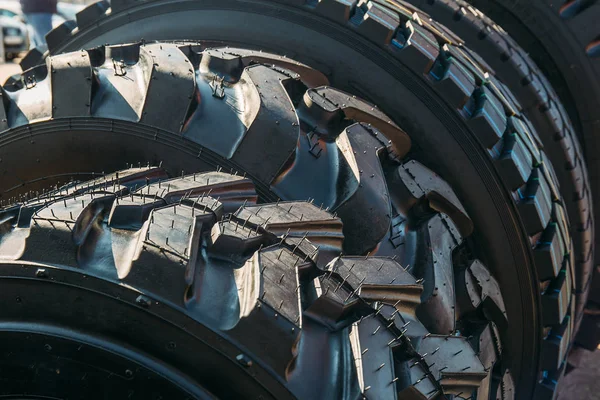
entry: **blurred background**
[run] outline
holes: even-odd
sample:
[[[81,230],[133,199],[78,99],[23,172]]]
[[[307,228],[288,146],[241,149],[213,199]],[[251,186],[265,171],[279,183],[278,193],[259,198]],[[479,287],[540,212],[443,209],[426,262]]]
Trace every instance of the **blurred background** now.
[[[2,42],[0,45],[0,83],[2,83],[10,76],[21,72],[19,65],[20,59],[30,46],[29,32],[25,21],[25,17],[22,11],[20,2],[17,0],[0,0],[0,26],[2,29]],[[57,4],[57,13],[53,15],[52,20],[53,27],[58,26],[66,20],[75,19],[76,13],[82,9],[87,5],[94,2],[94,0],[60,0]]]

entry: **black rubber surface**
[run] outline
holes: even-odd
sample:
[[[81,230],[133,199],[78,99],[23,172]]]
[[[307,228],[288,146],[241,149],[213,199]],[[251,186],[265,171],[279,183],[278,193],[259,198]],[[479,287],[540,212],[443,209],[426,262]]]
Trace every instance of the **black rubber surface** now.
[[[463,397],[474,392],[499,393],[498,382],[493,383],[492,368],[502,369],[499,332],[486,330],[486,339],[475,348],[453,328],[443,334],[430,334],[414,315],[437,310],[422,293],[424,278],[415,279],[408,271],[453,275],[453,259],[435,254],[445,250],[434,243],[445,237],[460,240],[451,220],[444,214],[432,213],[428,219],[400,215],[420,237],[429,237],[431,257],[417,257],[413,267],[394,260],[417,255],[401,251],[392,256],[339,256],[344,238],[341,219],[310,202],[284,202],[256,204],[257,196],[250,179],[217,171],[169,178],[162,168],[143,167],[124,170],[87,182],[74,182],[2,211],[0,251],[4,298],[14,306],[4,312],[0,332],[14,347],[2,349],[2,395],[96,397],[98,392],[119,397],[125,391],[129,398],[211,398],[212,393],[222,398],[261,396],[265,398],[403,398],[437,398],[443,394]],[[188,359],[204,346],[212,341],[214,349],[201,357],[205,366],[199,370]],[[485,326],[495,326],[482,315],[489,307],[482,302],[471,310]],[[478,299],[502,305],[499,291],[486,300],[487,283],[477,282],[484,294]],[[490,353],[484,368],[475,350]],[[441,320],[450,316],[454,325],[454,314],[436,311]],[[155,329],[160,333],[153,341],[145,337]],[[56,374],[76,384],[57,383]],[[444,327],[432,321],[431,328],[442,332]],[[439,295],[437,304],[449,305],[448,300]],[[41,297],[51,300],[48,306],[38,304]],[[428,181],[444,183],[430,173]],[[170,341],[156,347],[167,333]],[[97,386],[110,382],[110,392]],[[20,371],[27,368],[35,373],[23,376]],[[160,316],[162,324],[146,320]],[[478,261],[478,271],[488,271]],[[406,168],[420,167],[412,161]],[[165,322],[171,327],[160,332]]]
[[[462,262],[466,279],[490,282],[468,262],[482,257],[501,289],[510,291],[501,305],[490,289],[464,297],[479,310],[478,303],[487,307],[503,344],[494,388],[511,393],[513,376],[520,393],[531,394],[533,381],[541,380],[537,394],[541,399],[560,375],[572,332],[571,286],[572,278],[570,236],[552,167],[540,149],[538,136],[502,83],[484,73],[482,63],[464,48],[452,45],[456,39],[441,26],[424,20],[400,5],[392,12],[371,2],[351,10],[336,2],[324,2],[315,7],[253,5],[253,12],[227,11],[229,25],[244,18],[247,23],[228,29],[218,10],[202,12],[206,37],[212,40],[253,41],[255,46],[294,48],[298,58],[318,66],[333,83],[355,93],[366,95],[411,133],[413,155],[443,175],[466,207],[432,195],[427,176],[406,167],[413,184],[381,167],[382,154],[391,154],[392,160],[400,160],[409,149],[409,138],[376,108],[345,93],[328,87],[305,90],[315,79],[320,85],[324,76],[306,75],[307,67],[292,67],[288,58],[227,49],[198,53],[204,46],[134,45],[59,56],[89,63],[89,72],[81,76],[82,99],[93,99],[80,116],[47,120],[54,112],[50,91],[56,96],[52,63],[26,72],[22,81],[10,88],[7,124],[13,129],[4,135],[3,166],[16,165],[12,148],[31,135],[28,157],[41,163],[20,171],[5,169],[7,196],[41,188],[58,178],[26,183],[39,178],[40,168],[49,176],[82,171],[115,170],[124,159],[169,165],[170,172],[204,169],[193,164],[218,165],[246,173],[253,179],[260,197],[272,201],[271,191],[286,199],[311,199],[335,210],[344,221],[345,254],[400,251],[408,260],[420,255],[414,268],[425,278],[423,311],[417,315],[431,331],[441,334],[474,329],[481,324],[456,323],[448,315],[454,301],[453,291],[439,286],[448,275],[448,261],[453,259],[470,227],[460,215],[470,215],[477,230],[470,256]],[[145,26],[152,26],[157,34],[172,39],[174,25],[158,22],[179,17],[179,28],[185,29],[206,3],[169,2],[170,14],[159,13],[164,4],[158,2],[110,12],[95,32],[83,30],[62,43],[110,42],[109,36],[139,38]],[[403,251],[401,225],[393,210],[410,210],[419,221],[439,209],[451,219],[436,217],[423,233],[411,235],[415,251]],[[354,155],[354,162],[331,163],[338,148],[378,149]],[[275,17],[278,30],[261,31],[259,21]],[[320,46],[290,46],[297,36]],[[538,368],[541,340],[550,349]],[[349,69],[335,68],[334,59],[347,61]],[[486,364],[500,356],[487,351]],[[156,112],[178,116],[172,119],[157,117]],[[441,247],[434,257],[422,252]],[[374,71],[369,80],[357,71]],[[532,257],[531,242],[542,258]],[[548,242],[537,240],[543,236],[559,238]],[[67,153],[59,144],[71,140]],[[164,87],[175,87],[165,99]],[[447,269],[427,267],[441,262]],[[123,17],[137,27],[122,25]],[[410,199],[421,199],[409,209]],[[244,38],[235,35],[247,28]],[[78,155],[65,161],[64,154]],[[464,315],[474,316],[468,306]]]
[[[575,258],[575,289],[577,296],[577,314],[581,316],[581,311],[585,303],[593,269],[593,209],[591,195],[583,152],[577,138],[578,133],[571,123],[570,119],[548,80],[523,49],[499,26],[468,3],[460,0],[415,1],[410,1],[437,21],[444,24],[463,39],[469,47],[486,61],[489,71],[494,74],[510,88],[522,108],[521,112],[526,115],[537,131],[546,153],[553,163],[570,223],[572,227],[571,236],[574,242]]]
[[[596,209],[600,198],[598,149],[600,145],[600,119],[598,111],[600,107],[600,31],[596,22],[600,14],[600,4],[595,1],[570,0],[557,2],[545,0],[523,1],[495,0],[490,1],[474,0],[469,2],[486,14],[511,35],[536,63],[555,89],[559,98],[565,106],[581,144],[589,172],[590,190],[594,198],[592,202]],[[597,346],[591,344],[600,340],[600,331],[588,329],[584,337],[576,340],[591,350]],[[597,293],[590,292],[590,301],[586,315],[588,327],[596,324],[592,316],[600,303]],[[577,283],[578,287],[589,287],[598,283],[590,284],[591,278]],[[596,226],[591,242],[596,244],[600,236]],[[593,279],[600,282],[600,274],[596,272]],[[579,302],[578,309],[583,305],[582,298]]]

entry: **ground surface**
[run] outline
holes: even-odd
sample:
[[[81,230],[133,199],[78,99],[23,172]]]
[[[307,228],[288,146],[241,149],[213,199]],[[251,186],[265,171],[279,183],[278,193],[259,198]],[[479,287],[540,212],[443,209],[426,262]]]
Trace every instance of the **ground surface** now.
[[[17,62],[8,62],[6,63],[1,63],[0,66],[0,83],[3,83],[8,77],[12,75],[20,72],[21,70]]]
[[[600,400],[600,349],[595,352],[583,352],[583,357],[579,368],[570,373],[561,383],[558,400]]]

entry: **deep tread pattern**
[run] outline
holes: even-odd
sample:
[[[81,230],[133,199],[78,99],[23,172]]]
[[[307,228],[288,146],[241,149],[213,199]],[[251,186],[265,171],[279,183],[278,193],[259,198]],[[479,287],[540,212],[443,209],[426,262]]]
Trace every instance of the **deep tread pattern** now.
[[[434,335],[430,335],[423,338],[419,349],[422,354],[428,354],[422,357],[428,364],[435,379],[439,381],[443,389],[445,394],[452,394],[459,397],[465,394],[470,393],[478,388],[482,379],[484,379],[486,375],[484,368],[473,349],[465,338],[456,336]]]
[[[143,111],[140,121],[145,124],[162,128],[174,132],[179,132],[183,130],[189,110],[191,98],[196,90],[194,69],[186,65],[190,62],[185,55],[176,47],[166,46],[156,53],[149,49],[147,60],[152,62],[151,72],[148,80]],[[162,116],[165,111],[165,107],[168,107],[168,113],[169,117],[166,122]],[[173,68],[174,64],[179,67]]]
[[[110,3],[106,1],[102,0],[101,1],[97,1],[89,5],[77,13],[76,17],[77,27],[80,29],[86,28],[91,25],[95,23],[98,19],[104,15],[110,7]]]
[[[363,255],[379,251],[381,240],[398,236],[389,229],[415,217],[421,225],[421,230],[406,233],[406,237],[415,233],[429,258],[420,264],[411,266],[411,273],[424,281],[422,311],[429,307],[440,311],[422,319],[432,331],[447,334],[455,331],[453,286],[445,289],[443,295],[433,296],[436,285],[441,282],[455,283],[453,250],[461,244],[464,227],[460,220],[461,208],[449,200],[446,205],[456,214],[439,213],[430,200],[423,196],[403,215],[389,191],[389,171],[382,170],[382,162],[395,162],[409,150],[403,132],[374,107],[345,93],[325,87],[309,89],[299,75],[282,67],[257,63],[240,69],[241,75],[223,72],[236,70],[213,66],[196,75],[196,91],[186,103],[186,119],[182,131],[173,131],[232,161],[252,179],[277,187],[300,159],[299,153],[314,162],[312,168],[332,162],[330,154],[344,157],[335,173],[347,173],[342,182],[351,185],[335,192],[343,194],[343,199],[327,199],[342,219],[346,241],[338,241],[326,259],[350,247]],[[487,82],[485,66],[474,65],[478,59],[456,49],[454,42],[458,39],[448,34],[444,28],[404,9],[385,10],[399,17],[399,27],[389,47],[391,52],[417,73],[429,75],[430,83],[466,119],[494,160],[514,165],[500,170],[508,186],[514,189],[513,196],[534,243],[550,224],[553,202],[558,201],[555,178],[539,149],[539,139],[501,84]],[[133,106],[130,115],[120,114],[117,118],[139,122],[142,117],[144,94],[137,88],[145,85],[121,83],[120,74],[135,75],[134,69],[146,84],[149,79],[148,68],[139,67],[149,60],[146,51],[161,52],[161,47],[176,45],[137,45],[129,45],[133,52],[132,61],[112,64],[114,47],[109,47],[102,65],[94,68],[101,87],[114,84]],[[92,101],[92,116],[113,117],[117,105],[103,100],[100,89]],[[215,122],[196,123],[207,115],[220,116],[234,125],[222,131],[234,136],[220,138],[214,134]],[[359,30],[370,7],[358,7],[349,18]],[[240,102],[251,99],[241,113],[233,115],[226,102]],[[43,95],[44,83],[42,77],[34,87],[22,91]],[[9,118],[10,127],[28,123],[29,119]],[[359,179],[362,164],[371,166],[370,175]],[[214,53],[210,57],[220,57],[225,65],[236,57]],[[257,143],[264,143],[266,158],[256,154]],[[441,84],[430,73],[434,69],[446,78]],[[306,200],[307,192],[281,198]],[[237,246],[243,254],[253,248],[254,243]],[[326,328],[329,332],[339,321],[331,316]],[[361,223],[370,229],[364,237],[359,237]],[[205,99],[217,98],[201,105],[195,98],[198,94]],[[17,94],[10,94],[12,102],[21,102]],[[226,246],[241,242],[228,237]],[[307,194],[316,198],[330,193]],[[518,144],[519,152],[513,156],[511,152]],[[247,219],[238,215],[238,225]],[[375,10],[366,20],[374,21]],[[316,200],[315,207],[328,202]],[[50,113],[41,113],[41,118],[49,118]],[[374,183],[361,185],[364,178]],[[416,194],[403,204],[415,201]],[[139,61],[135,56],[135,49],[139,49]],[[372,40],[382,38],[377,32]],[[334,315],[344,315],[343,308]],[[362,151],[365,156],[353,156]],[[346,349],[335,354],[347,354]],[[354,245],[364,243],[362,248]]]
[[[251,205],[257,202],[257,195],[251,180],[242,176],[229,174],[220,171],[187,175],[178,178],[166,179],[155,182],[147,182],[147,184],[137,190],[138,193],[150,197],[154,196],[160,198],[164,198],[166,202],[171,203],[180,202],[187,199],[188,202],[198,201],[202,201],[205,194],[214,198],[218,199],[223,206],[225,212],[232,212],[236,210],[243,204],[247,204]]]
[[[303,242],[304,238],[319,249],[319,254],[323,256],[330,255],[330,259],[341,253],[344,237],[342,230],[342,223],[340,219],[332,216],[324,210],[310,203],[302,202],[282,202],[278,204],[246,206],[236,212],[236,217],[240,220],[256,225],[263,226],[269,231],[279,236],[285,236],[291,239],[298,238]]]
[[[44,58],[46,51],[47,53],[47,48],[34,48],[29,50],[21,60],[19,65],[23,71],[25,71],[38,65]],[[4,85],[8,84],[8,80],[6,84]]]
[[[453,285],[454,279],[452,252],[462,241],[462,237],[447,216],[441,214],[435,216],[427,222],[428,234],[431,240],[431,262],[424,265],[422,270],[415,273],[427,281],[427,288],[422,297],[424,304],[418,315],[428,329],[439,334],[451,334],[455,329],[455,294]]]
[[[483,367],[487,374],[477,392],[478,398],[488,399],[496,397],[502,399],[509,397],[504,397],[502,393],[499,393],[500,385],[496,382],[497,378],[493,376],[494,369],[501,355],[502,350],[499,345],[498,331],[492,322],[483,328],[476,339],[472,340],[473,347],[477,353]]]
[[[440,392],[458,395],[477,389],[487,374],[466,339],[454,336],[431,336],[414,315],[421,301],[422,285],[399,263],[388,257],[338,257],[343,242],[342,225],[339,219],[309,202],[283,202],[255,205],[256,196],[248,180],[240,176],[211,172],[166,179],[163,168],[147,167],[124,170],[87,182],[72,182],[24,204],[2,210],[0,246],[4,259],[39,261],[80,269],[86,273],[135,288],[143,294],[138,303],[151,308],[153,298],[177,308],[242,344],[249,354],[261,355],[261,361],[287,380],[289,387],[297,396],[307,398],[318,393],[347,397],[384,395],[394,399],[400,393],[433,398]],[[317,362],[325,353],[329,359],[337,359],[335,368]],[[6,245],[22,250],[18,253],[6,252]],[[323,365],[321,373],[315,374],[314,365]],[[235,303],[223,302],[223,293]],[[264,337],[278,337],[265,344]],[[441,188],[450,189],[442,182],[438,182]],[[451,191],[445,195],[455,199]]]
[[[493,146],[501,138],[505,131],[507,126],[506,117],[504,111],[501,107],[498,100],[493,96],[488,88],[484,86],[479,88],[473,92],[469,100],[463,109],[468,119],[468,123],[475,131],[480,132],[482,144],[489,148]]]
[[[457,302],[459,307],[458,312],[460,316],[467,316],[479,309],[483,309],[485,313],[491,316],[497,325],[503,329],[507,327],[508,321],[504,304],[498,282],[493,277],[485,266],[478,260],[473,260],[469,266],[456,278],[457,285],[457,292],[463,294],[464,298],[458,297]]]
[[[52,96],[53,100],[52,115],[55,118],[75,116],[89,116],[90,112],[92,95],[92,83],[94,78],[89,55],[85,50],[78,53],[71,53],[57,56],[56,58],[52,58],[50,69]],[[83,87],[88,87],[88,90],[82,90]]]
[[[494,68],[494,72],[512,91],[523,109],[522,113],[528,117],[539,134],[546,153],[551,158],[556,169],[557,178],[552,179],[558,184],[563,195],[564,207],[575,230],[572,230],[575,262],[572,266],[577,297],[577,314],[581,314],[592,270],[593,221],[589,218],[593,211],[585,164],[575,128],[550,83],[528,55],[507,32],[478,10],[462,0],[408,0],[459,34],[466,44],[476,51]],[[528,165],[536,166],[540,160],[529,161],[514,139],[507,142],[506,134],[504,140],[506,151],[500,157],[501,167],[510,178],[510,186],[516,189],[527,176]],[[579,16],[578,26],[589,26],[581,18],[585,15],[590,16],[594,14],[586,11],[592,2],[584,1],[569,1],[560,6],[552,6],[562,18],[574,23],[574,17]],[[556,273],[562,261],[556,259],[554,269]],[[509,157],[514,159],[510,166],[506,161]],[[542,276],[548,277],[547,269]],[[524,136],[517,133],[516,139]],[[483,8],[486,2],[481,2]],[[531,44],[523,43],[525,47]]]
[[[56,27],[46,34],[46,42],[49,50],[52,51],[62,44],[66,38],[70,35],[77,26],[76,22],[72,20],[67,20],[60,25]]]
[[[298,118],[294,110],[293,105],[283,85],[290,77],[272,68],[258,64],[244,70],[241,80],[253,83],[259,103],[254,106],[261,106],[256,109],[254,119],[235,150],[231,158],[246,170],[252,170],[257,178],[267,182],[271,182],[294,150],[298,136]],[[256,142],[262,143],[267,158],[257,157],[254,153],[254,147]],[[275,109],[282,111],[281,119],[275,121],[268,110]]]
[[[268,53],[240,48],[208,48],[203,51],[198,67],[200,72],[204,74],[212,72],[232,82],[238,79],[241,73],[244,68],[257,63],[274,65],[297,74],[300,80],[309,88],[327,86],[329,82],[326,76],[320,72],[301,63],[283,56],[278,56]],[[196,55],[192,49],[190,55]]]
[[[428,200],[430,208],[448,215],[459,230],[462,236],[467,236],[471,234],[473,230],[473,224],[456,195],[447,183],[436,174],[415,160],[411,161],[400,166],[397,171],[401,180],[408,190],[413,198],[409,204],[403,205],[407,210],[416,204],[417,201],[424,196]]]
[[[524,189],[525,190],[518,190],[520,200],[519,207],[528,233],[532,235],[543,230],[549,224],[552,209],[552,205],[550,197],[549,188],[545,179],[540,173],[539,169],[534,169]]]

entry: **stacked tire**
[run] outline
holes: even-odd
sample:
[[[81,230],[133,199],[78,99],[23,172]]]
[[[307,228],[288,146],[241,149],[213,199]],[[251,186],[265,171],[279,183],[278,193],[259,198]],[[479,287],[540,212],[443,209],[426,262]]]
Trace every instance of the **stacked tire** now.
[[[586,168],[575,130],[550,84],[513,40],[487,18],[453,2],[427,2],[425,13],[406,3],[286,2],[120,1],[93,4],[47,35],[48,48],[30,52],[23,61],[23,75],[9,79],[2,89],[0,252],[3,307],[2,395],[65,398],[262,398],[553,399],[586,304],[593,258],[593,210]],[[476,31],[479,23],[496,29],[482,39],[494,44],[472,49],[459,38]],[[503,69],[489,61],[499,54]]]

